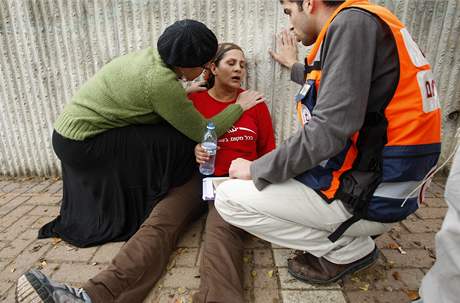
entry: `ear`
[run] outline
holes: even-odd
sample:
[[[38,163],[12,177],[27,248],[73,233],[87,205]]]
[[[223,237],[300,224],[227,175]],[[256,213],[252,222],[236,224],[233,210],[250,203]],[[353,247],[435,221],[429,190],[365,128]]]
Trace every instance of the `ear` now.
[[[303,10],[309,13],[313,13],[311,12],[314,11],[317,5],[316,0],[304,0],[302,7],[303,7]],[[320,0],[318,1],[323,1],[321,0]]]
[[[209,67],[210,70],[213,75],[216,75],[217,71],[216,73],[217,67],[215,63],[211,63]]]

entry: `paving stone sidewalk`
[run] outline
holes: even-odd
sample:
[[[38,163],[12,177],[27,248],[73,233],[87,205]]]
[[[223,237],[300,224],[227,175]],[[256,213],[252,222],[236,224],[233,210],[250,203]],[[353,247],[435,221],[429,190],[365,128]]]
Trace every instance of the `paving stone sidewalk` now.
[[[439,178],[434,181],[430,187],[426,203],[413,215],[403,222],[396,224],[390,232],[378,238],[377,241],[382,253],[377,265],[347,278],[337,284],[319,287],[300,282],[288,275],[286,259],[292,254],[292,250],[272,245],[249,235],[245,245],[245,284],[247,302],[273,303],[278,302],[292,303],[297,302],[345,303],[388,302],[394,303],[410,302],[416,295],[422,278],[435,261],[434,236],[439,229],[447,209],[443,197],[445,179]],[[36,240],[37,232],[40,227],[54,218],[59,213],[59,205],[62,195],[62,182],[55,179],[0,179],[0,302],[14,302],[15,281],[23,272],[32,267],[38,267],[55,280],[65,282],[78,286],[108,265],[123,243],[112,243],[96,247],[81,249],[69,245],[58,239]],[[199,274],[198,269],[204,229],[204,217],[192,225],[186,234],[181,238],[176,251],[163,278],[159,281],[145,302],[178,303],[188,303],[199,284]]]

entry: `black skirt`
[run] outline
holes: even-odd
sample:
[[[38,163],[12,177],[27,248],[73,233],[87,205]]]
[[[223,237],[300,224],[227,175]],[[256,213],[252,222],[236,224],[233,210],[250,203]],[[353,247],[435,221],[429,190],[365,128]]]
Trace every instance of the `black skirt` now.
[[[193,151],[195,143],[167,123],[152,125],[137,125],[113,129],[89,139],[77,142],[63,137],[56,132],[53,133],[53,147],[62,164],[63,198],[59,216],[42,227],[39,232],[39,238],[58,237],[78,247],[87,247],[113,241],[125,241],[135,233],[154,207],[167,193],[170,188],[181,185],[190,179],[197,167]]]

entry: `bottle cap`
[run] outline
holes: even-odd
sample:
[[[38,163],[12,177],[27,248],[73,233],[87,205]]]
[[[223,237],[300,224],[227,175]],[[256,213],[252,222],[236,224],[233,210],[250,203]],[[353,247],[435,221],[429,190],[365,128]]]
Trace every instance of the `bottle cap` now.
[[[210,129],[215,129],[215,126],[213,122],[212,121],[208,121],[207,128]]]

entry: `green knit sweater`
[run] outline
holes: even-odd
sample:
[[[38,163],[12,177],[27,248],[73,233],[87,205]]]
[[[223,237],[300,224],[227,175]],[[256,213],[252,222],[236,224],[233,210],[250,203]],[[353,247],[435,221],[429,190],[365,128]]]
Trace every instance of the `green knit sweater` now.
[[[64,137],[75,140],[84,140],[110,129],[137,124],[155,124],[165,120],[189,138],[197,142],[201,141],[207,122],[187,98],[186,94],[175,73],[164,64],[156,50],[149,48],[119,57],[107,64],[83,85],[66,106],[54,125],[55,130]],[[216,131],[218,136],[222,135],[241,115],[243,111],[240,105],[235,104],[229,106],[218,115],[212,118],[216,126]]]

